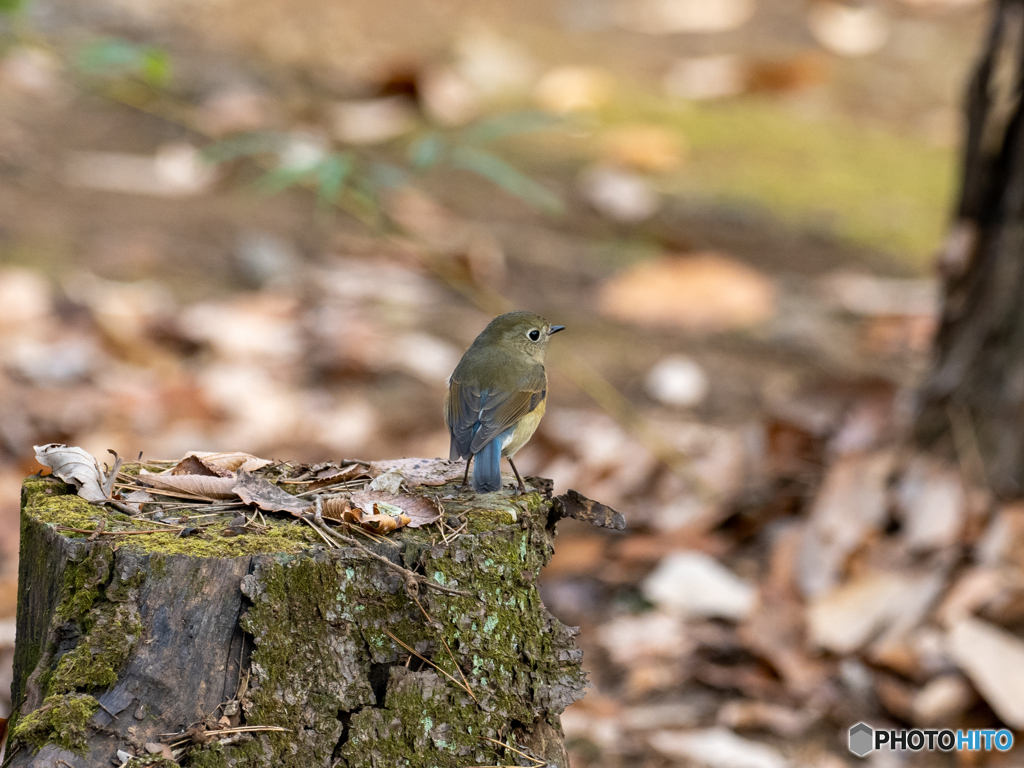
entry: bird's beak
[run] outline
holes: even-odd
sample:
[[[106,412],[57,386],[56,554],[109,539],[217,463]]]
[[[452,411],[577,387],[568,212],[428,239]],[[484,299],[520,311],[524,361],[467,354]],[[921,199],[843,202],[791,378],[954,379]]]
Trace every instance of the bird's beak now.
[[[549,336],[559,332],[565,329],[565,326],[561,325],[551,326],[549,332]]]

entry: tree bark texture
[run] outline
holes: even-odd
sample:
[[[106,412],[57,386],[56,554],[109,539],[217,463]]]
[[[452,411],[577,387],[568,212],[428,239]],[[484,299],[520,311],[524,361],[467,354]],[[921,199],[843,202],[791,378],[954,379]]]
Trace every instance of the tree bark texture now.
[[[129,766],[160,765],[160,744],[168,744],[185,766],[384,767],[400,766],[539,765],[524,754],[554,766],[568,766],[558,714],[581,695],[586,683],[573,633],[549,614],[537,594],[537,576],[552,554],[554,520],[580,506],[532,493],[518,499],[504,492],[445,502],[446,514],[462,516],[466,530],[447,541],[429,528],[403,529],[382,542],[367,542],[374,552],[440,586],[468,593],[464,596],[427,589],[410,590],[403,574],[356,548],[327,549],[309,527],[298,521],[279,521],[268,552],[267,536],[195,541],[163,537],[77,534],[67,530],[115,513],[89,505],[56,479],[28,478],[23,489],[18,618],[13,692],[15,709],[6,765],[84,768],[115,765],[118,750],[134,756]],[[211,546],[238,550],[210,556]]]
[[[953,448],[979,478],[1004,498],[1024,495],[1024,124],[1021,95],[1024,54],[1024,1],[1001,0],[995,5],[992,25],[983,52],[968,86],[962,185],[956,220],[939,263],[944,280],[944,304],[936,345],[936,362],[921,390],[915,437],[922,446]]]

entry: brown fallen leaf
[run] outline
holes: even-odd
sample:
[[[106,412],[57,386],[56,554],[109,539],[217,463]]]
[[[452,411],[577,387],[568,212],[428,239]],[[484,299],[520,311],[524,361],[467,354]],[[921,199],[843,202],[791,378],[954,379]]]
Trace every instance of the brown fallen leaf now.
[[[79,496],[89,501],[97,502],[107,500],[107,493],[103,490],[104,479],[97,460],[82,448],[68,446],[61,444],[49,444],[44,446],[34,446],[37,461],[50,469],[55,476],[75,487]]]
[[[360,462],[355,462],[342,467],[330,467],[322,470],[316,473],[314,481],[308,485],[307,491],[343,482],[367,475],[367,464]]]
[[[732,700],[723,705],[719,711],[717,718],[719,724],[732,729],[767,729],[784,738],[794,738],[804,733],[818,719],[815,712],[795,709],[777,704],[754,700]]]
[[[287,512],[297,517],[308,511],[311,505],[310,501],[289,494],[264,478],[259,477],[239,468],[233,490],[245,503],[255,505],[265,511],[274,512],[278,511]]]
[[[196,456],[189,455],[183,458],[170,472],[171,475],[197,475],[221,477],[234,477],[234,472],[214,468],[205,464]]]
[[[440,516],[440,510],[437,503],[428,497],[408,494],[396,494],[383,491],[373,491],[367,490],[353,493],[351,497],[351,503],[368,515],[379,514],[379,505],[388,505],[399,508],[409,519],[408,526],[414,528],[429,524],[437,520]],[[367,520],[364,515],[363,521]]]
[[[648,326],[677,327],[692,331],[714,332],[758,326],[772,319],[776,311],[776,287],[768,276],[741,262],[716,253],[702,253],[684,257],[674,256],[645,262],[629,268],[611,278],[601,289],[599,305],[602,313],[616,319]]]
[[[189,451],[183,460],[194,458],[207,468],[219,475],[226,476],[240,469],[248,472],[252,472],[270,465],[272,461],[254,456],[245,452],[215,452]]]
[[[353,510],[351,504],[347,498],[341,497],[336,497],[323,500],[322,509],[322,515],[324,519],[342,522],[359,522],[359,519],[350,519]]]
[[[137,480],[155,489],[193,496],[210,500],[234,499],[237,495],[234,490],[236,480],[232,477],[221,477],[210,475],[183,475],[155,474],[142,470]]]
[[[375,478],[390,471],[397,470],[403,477],[407,486],[425,485],[436,486],[462,479],[465,469],[464,462],[453,462],[442,459],[407,458],[397,460],[370,462],[370,475]]]
[[[398,514],[388,514],[390,513],[367,515],[362,517],[360,524],[366,529],[379,534],[386,534],[399,528],[407,526],[410,520],[409,516],[399,512]],[[377,508],[385,507],[387,505],[380,504]]]

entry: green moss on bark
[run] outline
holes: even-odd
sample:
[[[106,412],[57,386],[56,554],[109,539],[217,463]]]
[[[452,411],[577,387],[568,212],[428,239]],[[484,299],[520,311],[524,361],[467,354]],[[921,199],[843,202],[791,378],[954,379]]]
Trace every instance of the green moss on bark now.
[[[223,515],[199,534],[181,538],[176,531],[120,536],[102,536],[115,547],[139,552],[198,557],[239,557],[257,554],[296,553],[322,542],[307,526],[296,520],[265,516],[269,530],[259,533],[244,533],[240,535],[224,535],[235,512]],[[69,486],[51,477],[30,477],[23,482],[23,510],[45,524],[91,532],[97,528],[101,520],[105,521],[105,531],[112,533],[157,528],[156,524],[136,521],[121,513],[91,504],[75,494]],[[63,535],[73,539],[86,539],[89,534],[62,530]],[[203,514],[198,508],[195,514]]]
[[[76,754],[83,754],[86,747],[86,724],[99,707],[98,702],[92,696],[81,694],[67,694],[48,697],[40,708],[22,717],[14,727],[11,734],[12,741],[26,743],[37,749],[47,744],[53,744]]]

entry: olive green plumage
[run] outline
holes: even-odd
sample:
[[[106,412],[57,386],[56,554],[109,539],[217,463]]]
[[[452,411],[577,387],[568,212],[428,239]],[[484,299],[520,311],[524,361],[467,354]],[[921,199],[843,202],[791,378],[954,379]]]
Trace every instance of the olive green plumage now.
[[[451,434],[450,459],[462,458],[468,461],[475,457],[473,488],[478,491],[495,491],[501,489],[500,460],[502,456],[508,458],[519,482],[520,493],[526,490],[511,458],[531,438],[545,411],[547,384],[544,360],[551,335],[563,329],[530,312],[516,311],[496,317],[476,339],[464,355],[450,378],[444,411],[446,423]]]

